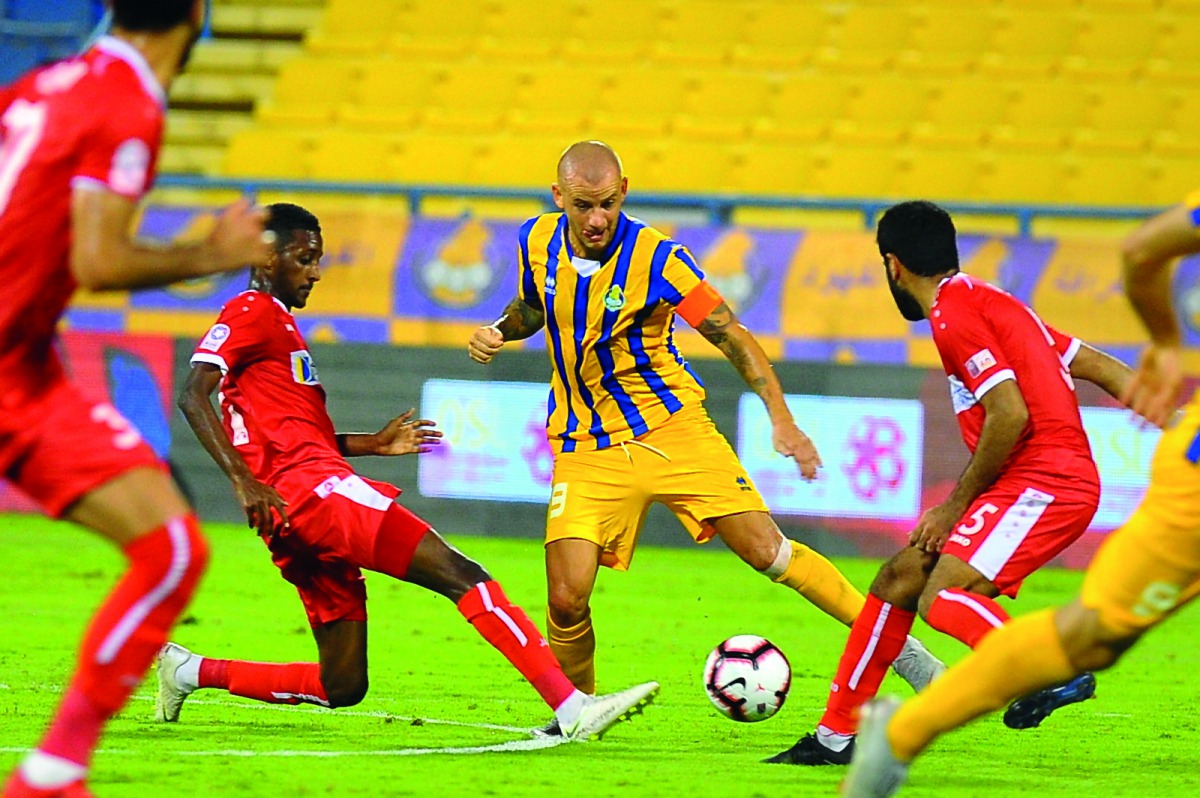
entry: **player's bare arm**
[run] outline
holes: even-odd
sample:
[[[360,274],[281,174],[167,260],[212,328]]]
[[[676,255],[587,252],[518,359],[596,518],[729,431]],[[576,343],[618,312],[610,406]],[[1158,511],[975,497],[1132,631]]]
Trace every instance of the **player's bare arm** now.
[[[785,401],[782,387],[764,350],[750,331],[742,324],[725,302],[721,302],[696,328],[705,338],[722,352],[748,385],[763,401],[772,423],[774,448],[782,455],[795,459],[804,478],[813,479],[822,463],[814,445],[807,435],[798,428]]]
[[[268,538],[289,525],[286,509],[287,504],[273,488],[257,481],[226,435],[211,399],[221,380],[221,370],[216,366],[204,362],[194,365],[179,395],[177,403],[195,434],[205,449],[231,481],[237,501],[246,513],[249,526],[257,529],[259,534]]]
[[[1127,406],[1154,424],[1162,427],[1170,417],[1179,401],[1184,386],[1181,358],[1182,333],[1171,300],[1171,266],[1177,257],[1200,251],[1200,230],[1196,227],[1186,206],[1178,205],[1147,221],[1130,235],[1122,248],[1125,292],[1135,312],[1150,334],[1151,342],[1141,357],[1138,368],[1123,400]]]
[[[986,415],[976,449],[951,494],[945,501],[923,513],[910,536],[910,545],[927,552],[939,552],[947,541],[952,527],[963,515],[977,497],[996,481],[1005,463],[1028,424],[1030,413],[1016,381],[1006,379],[990,389],[981,399]]]
[[[506,308],[504,313],[494,324],[483,326],[476,330],[469,342],[468,349],[470,357],[478,363],[487,364],[500,350],[505,342],[526,339],[540,331],[545,326],[545,316],[543,310],[533,307],[518,297],[512,300]]]
[[[427,419],[413,419],[416,409],[411,409],[389,421],[378,433],[346,433],[337,435],[338,447],[343,456],[396,456],[432,452],[432,447],[440,444],[443,433],[434,428],[436,423]]]
[[[1122,400],[1129,388],[1133,378],[1134,371],[1120,360],[1081,341],[1078,351],[1069,366],[1071,376],[1095,384],[1116,400]]]
[[[132,235],[136,202],[113,192],[92,187],[80,187],[72,192],[72,245],[69,265],[79,285],[94,291],[124,290],[164,285],[187,279],[265,263],[272,248],[264,230],[266,212],[244,200],[234,203],[219,216],[211,232],[204,241],[187,244],[155,245],[135,240]]]

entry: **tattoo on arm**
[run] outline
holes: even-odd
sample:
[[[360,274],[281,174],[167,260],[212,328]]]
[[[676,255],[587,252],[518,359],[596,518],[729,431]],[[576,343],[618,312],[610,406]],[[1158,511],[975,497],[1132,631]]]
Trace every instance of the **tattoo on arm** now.
[[[504,318],[496,324],[505,341],[522,340],[528,338],[538,332],[545,325],[545,316],[542,310],[531,306],[518,297],[513,299],[505,309]]]

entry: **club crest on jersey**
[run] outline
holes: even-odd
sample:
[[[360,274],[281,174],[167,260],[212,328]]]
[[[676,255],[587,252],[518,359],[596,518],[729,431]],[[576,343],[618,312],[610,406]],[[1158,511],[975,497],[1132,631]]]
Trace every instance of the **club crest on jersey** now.
[[[291,352],[291,359],[293,378],[295,382],[307,385],[319,385],[320,383],[311,355],[306,349]]]
[[[613,312],[618,311],[625,306],[625,297],[620,286],[613,285],[605,295],[604,300],[604,304],[607,310]]]
[[[976,378],[988,369],[996,365],[997,362],[990,350],[985,348],[974,355],[966,361],[966,368],[968,373],[972,378]]]
[[[547,275],[544,282],[544,291],[545,295],[550,296],[556,295],[556,278],[553,276]]]
[[[199,344],[199,348],[214,352],[218,351],[228,338],[230,333],[230,328],[224,324],[215,324],[208,332],[204,338]]]

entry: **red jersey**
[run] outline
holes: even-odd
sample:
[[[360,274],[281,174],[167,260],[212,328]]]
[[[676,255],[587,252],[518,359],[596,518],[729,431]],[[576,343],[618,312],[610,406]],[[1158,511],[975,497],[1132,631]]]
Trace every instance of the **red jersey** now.
[[[334,427],[326,408],[326,397],[304,340],[290,311],[277,299],[265,292],[250,290],[237,295],[224,306],[218,320],[197,346],[190,362],[217,365],[223,373],[219,397],[225,431],[257,479],[276,488],[289,502],[311,491],[329,477],[354,473],[338,449]]]
[[[0,92],[0,280],[6,297],[0,304],[0,408],[16,406],[62,377],[62,369],[52,348],[59,318],[77,286],[68,265],[71,242],[71,196],[74,189],[103,189],[137,200],[151,185],[162,134],[165,94],[141,53],[120,39],[105,37],[85,54],[31,72]]]
[[[1016,381],[1029,411],[1029,422],[1005,464],[1000,480],[1011,477],[1061,485],[1065,482],[1078,491],[1098,495],[1099,479],[1081,418],[1069,367],[1081,342],[1049,327],[1028,307],[1008,293],[961,272],[941,283],[930,313],[933,338],[950,382],[952,401],[966,446],[974,453],[986,415],[981,399],[989,390],[1007,379]]]

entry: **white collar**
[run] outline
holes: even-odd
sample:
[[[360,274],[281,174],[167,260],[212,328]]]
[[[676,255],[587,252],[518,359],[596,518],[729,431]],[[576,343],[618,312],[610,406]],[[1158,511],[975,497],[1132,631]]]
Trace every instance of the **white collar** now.
[[[157,100],[160,105],[165,107],[167,103],[167,96],[163,87],[159,82],[142,53],[128,42],[113,36],[105,35],[96,42],[95,48],[127,63],[133,70],[148,93]]]

